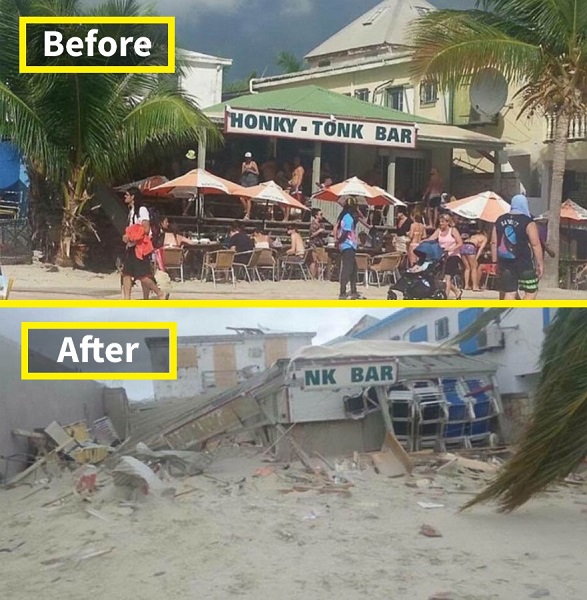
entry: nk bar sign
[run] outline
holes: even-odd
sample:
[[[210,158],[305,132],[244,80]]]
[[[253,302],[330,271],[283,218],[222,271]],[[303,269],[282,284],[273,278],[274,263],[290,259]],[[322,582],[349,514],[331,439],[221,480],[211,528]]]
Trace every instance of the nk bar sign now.
[[[393,384],[397,377],[397,367],[395,363],[385,362],[387,363],[373,363],[362,365],[357,364],[322,367],[309,367],[296,374],[296,379],[301,380],[302,388],[315,390],[324,389],[331,389],[349,387],[366,387]]]
[[[339,118],[334,115],[329,117],[277,112],[265,112],[227,108],[225,112],[225,120],[224,129],[225,133],[232,133],[340,143],[407,148],[416,148],[417,129],[415,124],[403,123],[390,123]]]

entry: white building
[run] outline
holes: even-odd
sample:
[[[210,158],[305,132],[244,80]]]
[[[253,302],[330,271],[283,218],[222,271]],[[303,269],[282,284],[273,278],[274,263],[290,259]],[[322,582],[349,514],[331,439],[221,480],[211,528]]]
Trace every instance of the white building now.
[[[550,324],[556,309],[542,308],[513,309],[498,323],[492,325],[476,338],[461,344],[461,351],[466,354],[479,355],[498,365],[496,377],[506,413],[514,430],[523,422],[528,412],[533,391],[539,376],[539,357],[546,327]],[[461,310],[452,308],[402,309],[373,325],[353,335],[354,339],[385,340],[404,340],[414,342],[444,343],[467,327],[484,311],[480,308],[465,308]]]
[[[224,68],[229,67],[233,64],[232,59],[221,58],[197,52],[185,50],[180,50],[180,56],[185,62],[184,73],[179,78],[180,85],[184,90],[195,98],[200,108],[205,108],[221,102],[222,96],[223,78]]]
[[[204,394],[215,393],[238,385],[274,364],[277,360],[290,357],[297,353],[300,348],[310,345],[316,334],[312,332],[267,333],[257,329],[237,329],[234,335],[189,336],[179,337],[177,354],[178,368],[178,380],[168,381],[154,381],[155,400],[174,398],[189,398]],[[167,347],[157,338],[151,338],[148,343],[154,368],[159,368],[160,361],[167,361]]]

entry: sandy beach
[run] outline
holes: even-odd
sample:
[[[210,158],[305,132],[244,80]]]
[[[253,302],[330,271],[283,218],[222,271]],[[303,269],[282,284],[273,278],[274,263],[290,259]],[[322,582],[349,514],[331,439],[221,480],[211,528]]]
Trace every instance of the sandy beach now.
[[[14,283],[10,297],[11,300],[52,300],[56,299],[75,300],[117,300],[121,299],[119,274],[115,273],[98,273],[44,265],[40,263],[28,265],[3,266],[4,274],[13,279]],[[207,300],[211,299],[230,300],[257,299],[261,300],[312,299],[332,300],[338,298],[338,284],[334,282],[288,280],[275,283],[270,281],[249,283],[241,280],[233,288],[232,284],[220,283],[215,287],[211,282],[203,282],[196,280],[182,282],[170,282],[164,274],[161,282],[162,288],[171,294],[171,299],[184,300]],[[538,298],[544,300],[587,300],[587,291],[550,289],[541,291]],[[359,290],[369,300],[387,300],[387,286],[378,288],[359,286]],[[498,294],[494,290],[479,293],[464,292],[463,299],[498,299]],[[142,293],[136,285],[133,289],[133,299],[142,299]]]
[[[320,494],[317,490],[292,491],[309,477],[298,464],[287,465],[262,462],[262,449],[230,445],[215,449],[212,462],[203,475],[168,482],[175,490],[175,498],[144,496],[130,505],[115,497],[110,477],[104,469],[97,477],[103,488],[88,502],[75,495],[45,507],[41,506],[73,490],[75,478],[69,470],[51,480],[0,492],[0,577],[5,598],[25,600],[129,599],[154,600],[193,597],[221,600],[232,597],[354,600],[367,597],[375,599],[516,600],[547,597],[568,600],[584,599],[586,583],[585,542],[587,535],[587,484],[562,485],[507,517],[486,506],[458,514],[458,507],[484,484],[481,476],[428,474],[423,466],[411,477],[387,478],[360,460],[337,458],[337,471],[350,483],[347,494]],[[433,527],[442,537],[426,537],[419,532],[423,524]],[[438,504],[438,508],[422,508],[417,502]]]

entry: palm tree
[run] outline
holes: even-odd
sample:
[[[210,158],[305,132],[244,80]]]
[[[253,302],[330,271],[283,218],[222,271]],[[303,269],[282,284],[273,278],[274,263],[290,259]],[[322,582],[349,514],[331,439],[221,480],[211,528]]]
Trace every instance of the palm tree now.
[[[303,64],[294,54],[285,51],[281,51],[278,55],[276,61],[276,65],[281,68],[282,73],[285,74],[295,73],[303,70]]]
[[[533,415],[512,458],[507,462],[490,485],[462,508],[466,509],[482,501],[497,500],[501,511],[510,512],[525,504],[528,500],[544,491],[548,486],[575,470],[587,454],[587,335],[587,309],[559,309],[546,333],[540,357],[541,368],[540,377],[534,400]],[[474,336],[491,322],[504,317],[511,309],[492,309],[485,312],[478,321],[449,343],[454,344]]]
[[[502,72],[510,82],[519,87],[517,94],[523,99],[520,115],[538,113],[553,118],[555,125],[548,239],[547,243],[559,255],[560,214],[567,149],[569,125],[573,119],[584,117],[587,113],[587,1],[579,0],[478,0],[476,10],[443,10],[430,12],[418,20],[413,27],[414,73],[417,77],[435,79],[442,88],[448,90],[468,84],[475,75],[490,66]],[[559,287],[559,264],[558,259],[546,261],[544,282],[548,287]]]
[[[60,248],[62,257],[69,257],[71,247],[89,224],[83,211],[91,196],[93,183],[109,184],[128,174],[147,152],[162,154],[175,146],[200,140],[205,135],[214,142],[220,138],[216,129],[197,107],[195,100],[179,90],[176,79],[145,74],[20,74],[18,62],[18,16],[82,15],[81,0],[0,0],[0,104],[0,134],[8,137],[19,149],[27,161],[32,181],[44,181],[58,187],[62,200]],[[166,33],[142,24],[124,28],[124,35],[148,36],[157,50],[139,63],[148,66],[165,64],[167,58]],[[87,14],[114,16],[146,16],[138,0],[110,0]],[[38,64],[42,31],[33,29],[28,36],[28,64]],[[97,65],[108,59],[97,56],[93,59]],[[113,35],[117,26],[109,26],[108,35]],[[56,61],[67,60],[60,57]]]

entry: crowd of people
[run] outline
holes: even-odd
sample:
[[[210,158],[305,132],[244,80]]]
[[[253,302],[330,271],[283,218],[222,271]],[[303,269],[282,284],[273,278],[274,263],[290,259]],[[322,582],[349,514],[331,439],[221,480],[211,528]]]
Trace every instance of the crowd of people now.
[[[443,274],[446,298],[461,299],[464,290],[480,292],[483,273],[496,276],[501,299],[514,299],[521,295],[526,299],[535,299],[543,269],[543,252],[550,252],[530,213],[526,196],[518,195],[512,199],[510,212],[498,218],[495,224],[461,219],[446,210],[441,194],[437,207],[435,199],[423,206],[397,206],[396,230],[394,235],[377,233],[372,220],[355,197],[348,198],[335,224],[328,223],[319,207],[312,209],[308,237],[304,240],[295,222],[290,220],[287,225],[288,241],[284,245],[280,238],[260,229],[247,235],[243,222],[234,221],[223,242],[224,247],[235,250],[235,263],[247,265],[254,248],[287,249],[282,253],[285,263],[304,263],[313,279],[319,277],[319,261],[314,249],[333,244],[340,253],[340,298],[358,298],[356,253],[362,249],[398,252],[405,256],[405,269],[416,269],[421,259],[416,250],[424,242],[438,243],[443,253]],[[139,281],[145,299],[154,293],[160,300],[166,297],[157,285],[153,275],[152,256],[160,269],[164,270],[162,248],[189,246],[197,242],[180,234],[167,217],[161,218],[157,233],[153,234],[152,217],[137,188],[129,188],[124,197],[128,210],[128,226],[123,238],[126,248],[121,274],[123,297],[129,299],[133,283]],[[261,172],[250,156],[245,156],[241,182],[253,185]],[[427,224],[430,210],[439,210],[435,228]],[[357,232],[359,222],[365,227],[365,231]],[[434,194],[439,190],[435,188],[427,193]]]

